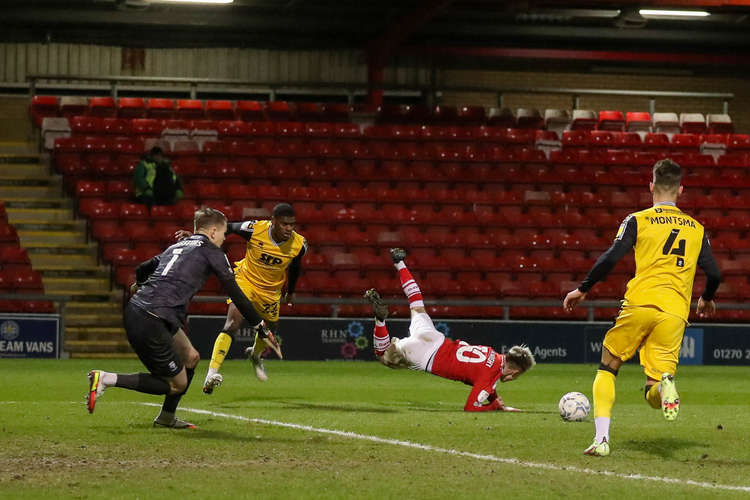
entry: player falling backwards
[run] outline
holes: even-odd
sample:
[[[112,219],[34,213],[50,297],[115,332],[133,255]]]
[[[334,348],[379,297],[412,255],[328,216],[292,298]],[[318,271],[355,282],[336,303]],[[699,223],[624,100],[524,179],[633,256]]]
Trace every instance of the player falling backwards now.
[[[395,248],[389,251],[400,278],[401,284],[410,306],[411,318],[409,337],[391,339],[385,324],[388,310],[375,289],[365,292],[365,297],[371,304],[375,313],[374,346],[376,356],[385,365],[392,368],[410,368],[416,370],[423,370],[441,377],[462,382],[473,387],[464,407],[464,411],[520,411],[506,405],[495,389],[498,382],[508,382],[514,380],[535,365],[534,357],[527,346],[513,346],[506,355],[500,354],[490,347],[470,345],[463,341],[456,341],[448,339],[436,329],[425,309],[420,289],[404,262],[406,253],[403,249]]]
[[[124,324],[129,343],[150,373],[122,374],[93,370],[89,373],[88,410],[92,414],[97,401],[108,387],[119,387],[144,393],[166,396],[161,412],[154,421],[154,425],[175,428],[192,428],[196,426],[175,417],[175,412],[180,399],[190,385],[199,356],[182,329],[186,316],[187,305],[195,293],[202,288],[210,273],[216,274],[224,288],[237,305],[242,314],[257,331],[265,332],[261,318],[237,285],[234,274],[226,255],[220,248],[224,241],[227,222],[223,212],[209,208],[202,208],[194,214],[194,234],[169,247],[161,254],[139,265],[136,272],[137,281],[132,288],[135,292],[124,309]]]
[[[266,337],[256,334],[253,346],[245,350],[252,362],[257,378],[261,381],[267,381],[267,376],[261,356],[267,347],[271,347],[281,359],[282,353],[273,333],[277,332],[280,302],[292,304],[296,283],[301,271],[301,261],[307,249],[306,239],[294,231],[296,220],[293,207],[285,202],[274,206],[271,220],[256,220],[228,223],[227,234],[237,234],[247,241],[245,258],[235,263],[235,272],[237,283],[245,296],[249,299],[272,333]],[[210,394],[222,383],[223,377],[219,372],[235,335],[242,325],[243,316],[230,298],[229,306],[225,323],[215,342],[209,367],[203,386],[203,393]],[[178,232],[178,238],[190,233]],[[281,295],[286,280],[286,292]]]
[[[680,401],[674,381],[683,334],[688,319],[696,265],[707,274],[706,288],[698,301],[697,310],[700,317],[711,317],[716,309],[713,299],[721,277],[702,225],[676,207],[676,200],[683,190],[681,183],[682,173],[679,165],[668,159],[657,162],[653,169],[653,180],[649,186],[653,196],[653,207],[627,216],[621,225],[612,246],[600,256],[580,286],[566,295],[563,306],[570,312],[582,301],[595,283],[605,278],[614,266],[632,247],[635,251],[636,273],[628,283],[622,307],[612,328],[606,333],[603,343],[601,363],[593,384],[595,436],[593,443],[583,452],[588,455],[605,456],[610,454],[609,435],[611,412],[615,399],[615,378],[622,363],[631,358],[640,346],[640,361],[646,375],[645,398],[650,406],[661,409],[666,420],[674,420],[679,413]]]

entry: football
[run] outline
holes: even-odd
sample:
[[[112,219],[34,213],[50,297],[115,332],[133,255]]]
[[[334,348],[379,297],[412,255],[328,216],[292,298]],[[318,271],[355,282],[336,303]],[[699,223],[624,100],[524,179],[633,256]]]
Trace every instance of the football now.
[[[583,394],[579,392],[569,392],[562,397],[559,402],[559,411],[561,416],[564,421],[580,421],[584,419],[588,416],[590,409],[590,404],[588,398]]]

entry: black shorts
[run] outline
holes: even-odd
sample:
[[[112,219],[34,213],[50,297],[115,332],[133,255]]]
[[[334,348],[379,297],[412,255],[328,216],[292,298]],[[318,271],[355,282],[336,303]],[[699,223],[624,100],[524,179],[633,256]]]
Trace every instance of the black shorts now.
[[[139,307],[129,303],[126,307],[124,313],[124,324],[129,342],[141,361],[152,374],[161,377],[174,377],[182,370],[183,364],[173,345],[173,336],[170,330],[169,324],[160,318],[147,312]]]

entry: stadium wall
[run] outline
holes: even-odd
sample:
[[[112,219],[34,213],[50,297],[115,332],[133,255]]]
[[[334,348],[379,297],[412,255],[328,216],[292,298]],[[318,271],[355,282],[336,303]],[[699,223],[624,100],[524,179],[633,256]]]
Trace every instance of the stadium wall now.
[[[367,82],[367,66],[362,52],[357,50],[319,50],[299,51],[244,48],[157,48],[137,49],[89,44],[37,43],[0,43],[0,83],[24,83],[30,74],[48,74],[98,76],[138,76],[236,79],[260,82]],[[730,102],[729,110],[738,132],[750,132],[750,87],[743,78],[691,75],[678,75],[578,73],[534,71],[500,71],[442,68],[435,71],[438,87],[482,86],[493,87],[546,87],[713,92],[733,92],[736,98]],[[432,60],[411,56],[392,59],[384,74],[385,84],[410,86],[429,85]],[[657,98],[656,111],[722,113],[722,101],[715,99],[681,98]],[[527,94],[509,94],[504,97],[504,105],[513,109],[521,107],[550,108],[572,108],[572,97],[563,95]],[[648,98],[613,96],[581,96],[580,107],[587,109],[649,110]],[[443,104],[497,106],[497,94],[489,93],[443,92]],[[142,50],[143,54],[133,59],[131,50]]]
[[[30,74],[48,74],[98,76],[137,76],[236,79],[258,82],[367,82],[367,66],[361,51],[351,50],[306,51],[274,50],[243,48],[209,48],[168,49],[144,48],[142,56],[131,57],[130,49],[112,46],[52,43],[48,44],[20,43],[1,43],[0,48],[0,83],[23,83]],[[385,83],[397,85],[427,85],[430,75],[429,68],[418,63],[416,57],[395,59],[384,73]]]

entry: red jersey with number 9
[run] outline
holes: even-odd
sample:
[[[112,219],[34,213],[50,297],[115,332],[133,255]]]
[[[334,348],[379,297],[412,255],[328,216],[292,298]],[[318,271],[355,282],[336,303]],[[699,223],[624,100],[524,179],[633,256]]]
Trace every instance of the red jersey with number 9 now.
[[[446,338],[437,352],[433,361],[431,372],[441,377],[463,382],[469,385],[480,383],[484,386],[491,387],[501,377],[505,357],[490,347],[470,345],[464,341],[454,341]]]

